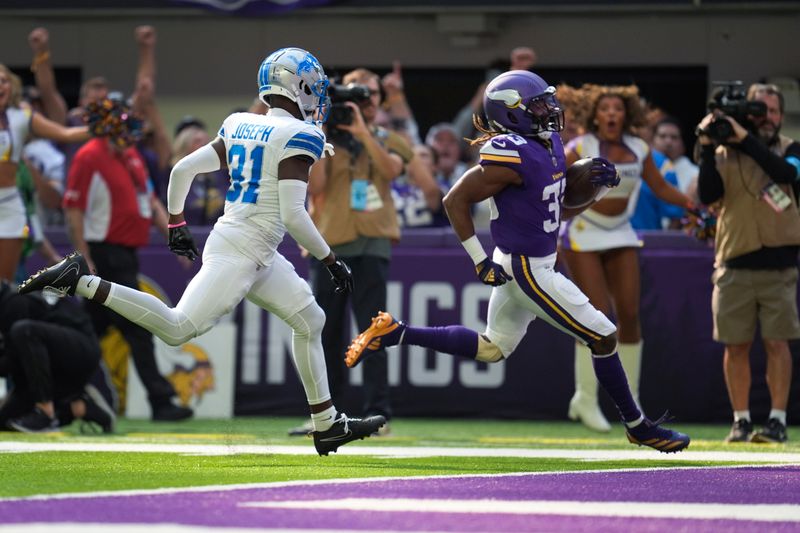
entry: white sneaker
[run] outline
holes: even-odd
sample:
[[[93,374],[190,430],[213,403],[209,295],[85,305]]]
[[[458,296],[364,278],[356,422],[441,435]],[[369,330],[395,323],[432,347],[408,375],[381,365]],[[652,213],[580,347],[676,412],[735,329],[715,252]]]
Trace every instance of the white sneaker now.
[[[588,399],[577,392],[572,398],[569,405],[568,416],[571,420],[582,422],[585,426],[594,431],[605,433],[610,432],[611,426],[604,416],[596,400]]]

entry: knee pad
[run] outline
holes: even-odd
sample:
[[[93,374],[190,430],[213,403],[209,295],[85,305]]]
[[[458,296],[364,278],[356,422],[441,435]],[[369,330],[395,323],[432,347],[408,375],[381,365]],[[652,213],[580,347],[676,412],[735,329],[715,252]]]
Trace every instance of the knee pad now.
[[[305,336],[310,336],[321,335],[326,319],[325,314],[321,307],[315,303],[312,304],[303,309],[290,318],[287,322],[293,330],[294,334]]]
[[[504,359],[504,355],[498,346],[497,346],[489,339],[483,335],[478,335],[478,349],[476,357],[477,361],[489,363],[494,363]]]

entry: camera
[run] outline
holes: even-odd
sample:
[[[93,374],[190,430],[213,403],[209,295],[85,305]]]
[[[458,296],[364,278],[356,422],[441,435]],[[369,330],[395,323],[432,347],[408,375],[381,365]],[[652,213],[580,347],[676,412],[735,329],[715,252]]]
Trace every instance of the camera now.
[[[709,113],[718,110],[724,114],[731,117],[748,130],[754,131],[755,127],[748,116],[759,117],[765,116],[767,111],[766,104],[758,101],[748,101],[746,95],[746,89],[741,81],[722,81],[713,83],[715,87],[707,105]],[[705,133],[715,141],[721,144],[733,135],[733,128],[729,121],[722,119],[715,119],[706,129]]]
[[[328,94],[331,100],[331,108],[327,123],[330,127],[334,127],[339,124],[350,125],[353,119],[352,109],[345,105],[344,102],[353,102],[357,104],[370,99],[370,91],[367,86],[353,83],[346,85],[331,85],[328,89]]]

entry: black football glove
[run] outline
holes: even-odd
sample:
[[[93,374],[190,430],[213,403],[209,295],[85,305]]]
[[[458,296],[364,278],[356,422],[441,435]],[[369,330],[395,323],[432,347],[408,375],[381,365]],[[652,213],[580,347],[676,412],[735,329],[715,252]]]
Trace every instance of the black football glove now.
[[[621,181],[614,164],[603,158],[599,157],[592,158],[592,175],[590,180],[593,184],[610,188],[616,187]]]
[[[178,255],[186,257],[193,261],[200,255],[187,225],[183,225],[178,227],[168,229],[169,237],[168,247],[170,251]]]
[[[354,283],[351,270],[343,261],[337,259],[335,262],[329,265],[325,265],[331,276],[331,280],[335,287],[335,293],[346,294],[351,293],[353,290]]]
[[[500,286],[513,279],[510,275],[505,272],[502,266],[494,262],[491,259],[487,258],[475,266],[477,275],[481,282],[487,285],[494,286]]]

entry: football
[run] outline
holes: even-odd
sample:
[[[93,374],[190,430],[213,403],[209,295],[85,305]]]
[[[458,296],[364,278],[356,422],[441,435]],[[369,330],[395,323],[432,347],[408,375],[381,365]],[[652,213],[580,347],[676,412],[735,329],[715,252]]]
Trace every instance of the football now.
[[[584,207],[592,202],[597,194],[598,186],[591,182],[592,172],[592,158],[583,158],[572,164],[567,170],[565,191],[561,206],[568,208],[575,209]]]

